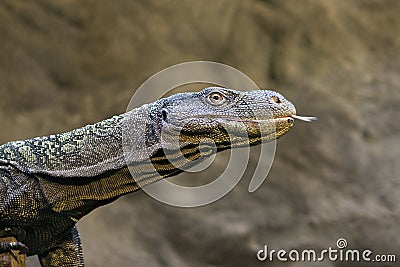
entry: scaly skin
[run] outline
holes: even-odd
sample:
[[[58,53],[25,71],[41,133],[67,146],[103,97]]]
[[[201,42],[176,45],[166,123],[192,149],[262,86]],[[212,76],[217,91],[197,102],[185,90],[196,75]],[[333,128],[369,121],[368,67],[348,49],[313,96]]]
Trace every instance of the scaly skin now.
[[[293,116],[296,112],[294,105],[278,93],[266,90],[259,90],[244,92],[214,87],[205,89],[201,92],[177,94],[140,107],[118,116],[65,133],[7,143],[0,147],[0,228],[13,227],[25,230],[27,239],[21,240],[30,250],[29,255],[38,255],[43,266],[84,266],[79,236],[75,226],[77,221],[92,210],[115,200],[121,196],[138,190],[145,185],[182,172],[181,168],[200,158],[199,143],[204,154],[213,154],[212,146],[208,140],[215,142],[218,151],[249,145],[254,145],[273,140],[285,134],[293,125]],[[187,160],[174,156],[180,150]],[[134,178],[129,171],[127,165],[134,169]],[[158,170],[153,172],[148,169]]]

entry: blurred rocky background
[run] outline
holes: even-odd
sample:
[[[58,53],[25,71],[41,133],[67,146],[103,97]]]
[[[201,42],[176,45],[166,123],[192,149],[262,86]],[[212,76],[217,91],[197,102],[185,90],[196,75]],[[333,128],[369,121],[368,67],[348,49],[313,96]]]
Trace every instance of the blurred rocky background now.
[[[400,15],[400,1],[375,1],[365,0],[339,1],[219,0],[193,1],[167,0],[163,1],[49,0],[24,1],[4,0],[0,2],[0,143],[70,130],[124,112],[135,89],[150,76],[171,65],[194,60],[209,60],[228,64],[244,72],[262,88],[276,88],[295,104],[300,114],[318,116],[319,120],[311,124],[296,121],[294,129],[279,140],[275,160],[267,180],[256,193],[248,194],[247,189],[251,172],[223,199],[205,207],[189,209],[176,208],[159,203],[142,192],[134,193],[88,215],[78,225],[82,237],[87,266],[314,266],[308,263],[257,262],[256,252],[266,244],[272,249],[324,249],[335,245],[337,238],[346,238],[350,248],[371,249],[374,253],[395,254],[400,261],[400,158]],[[325,261],[315,266],[398,266],[393,263],[377,264],[334,262]],[[36,266],[36,259],[31,258],[28,266]]]

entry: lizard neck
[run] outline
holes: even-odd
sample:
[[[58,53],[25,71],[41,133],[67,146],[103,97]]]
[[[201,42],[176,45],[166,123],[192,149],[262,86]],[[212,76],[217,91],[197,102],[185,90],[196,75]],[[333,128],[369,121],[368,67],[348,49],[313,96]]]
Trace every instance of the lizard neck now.
[[[153,124],[155,120],[151,105],[145,105],[127,113],[65,133],[35,138],[23,141],[11,142],[0,147],[0,158],[6,166],[13,166],[17,172],[21,172],[37,180],[51,209],[56,212],[65,214],[72,218],[77,220],[95,208],[108,203],[121,196],[140,189],[140,181],[144,180],[143,185],[161,179],[179,171],[173,168],[168,172],[160,176],[151,164],[149,157],[159,147],[157,135]],[[129,151],[124,148],[124,143],[129,146]],[[127,165],[136,170],[130,172]]]
[[[151,120],[149,112],[149,105],[145,105],[129,112],[107,119],[95,124],[89,125],[64,133],[31,139],[22,141],[10,142],[0,147],[0,157],[1,161],[13,166],[26,174],[42,174],[54,177],[66,178],[71,177],[78,179],[82,177],[94,177],[106,172],[120,169],[129,164],[143,161],[151,151],[146,147],[148,135],[147,129],[151,129]],[[136,140],[128,143],[132,146],[132,153],[129,154],[129,158],[124,156],[123,141],[123,132],[129,128],[134,130],[129,130],[130,140]]]
[[[13,166],[16,172],[22,173],[37,180],[47,202],[52,210],[58,213],[66,214],[74,220],[77,220],[97,207],[109,203],[121,196],[137,190],[146,185],[182,172],[179,168],[200,156],[193,147],[188,148],[189,156],[185,158],[181,156],[173,159],[173,164],[166,158],[160,140],[160,116],[156,115],[163,101],[157,101],[151,104],[140,107],[128,112],[103,121],[64,133],[8,143],[0,147],[0,170],[4,166]],[[179,147],[171,153],[181,151]]]

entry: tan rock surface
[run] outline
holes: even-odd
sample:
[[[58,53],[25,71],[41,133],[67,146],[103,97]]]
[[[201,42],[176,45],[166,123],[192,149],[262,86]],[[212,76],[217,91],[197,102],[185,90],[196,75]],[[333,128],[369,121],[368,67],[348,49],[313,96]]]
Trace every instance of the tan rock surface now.
[[[0,118],[1,122],[0,143],[65,131],[124,112],[134,90],[146,79],[158,71],[173,64],[194,60],[210,60],[228,64],[246,73],[262,88],[276,88],[295,103],[300,114],[319,116],[319,120],[311,124],[297,122],[293,130],[279,141],[275,161],[267,181],[253,195],[247,192],[249,177],[243,179],[233,191],[221,200],[205,207],[193,209],[173,208],[157,202],[141,192],[127,196],[108,206],[97,210],[79,222],[87,266],[300,266],[300,264],[258,263],[255,253],[266,244],[275,249],[309,248],[322,249],[333,246],[339,237],[346,238],[352,248],[368,248],[377,253],[395,253],[399,258],[400,166],[400,75],[400,1],[209,1],[91,1],[61,0],[19,1],[5,0],[0,3]],[[356,266],[352,264],[325,262],[318,266]],[[196,174],[194,179],[201,180],[202,174]]]

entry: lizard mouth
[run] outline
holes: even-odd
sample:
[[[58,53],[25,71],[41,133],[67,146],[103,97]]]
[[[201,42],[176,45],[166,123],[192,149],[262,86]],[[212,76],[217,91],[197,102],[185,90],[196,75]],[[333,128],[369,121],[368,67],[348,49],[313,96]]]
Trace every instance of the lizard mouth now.
[[[248,118],[250,119],[224,119],[227,121],[232,123],[232,121],[238,122],[243,124],[246,128],[248,136],[252,139],[258,140],[261,136],[261,140],[265,140],[269,141],[275,138],[278,138],[288,131],[294,124],[294,120],[296,119],[308,122],[318,119],[316,117],[302,116],[292,113],[285,116],[277,117],[273,117],[258,119]]]
[[[314,117],[310,117],[297,115],[294,113],[289,113],[279,117],[249,118],[215,117],[210,121],[205,122],[203,121],[199,121],[193,118],[187,121],[181,119],[177,124],[176,121],[167,123],[168,127],[162,129],[167,129],[167,132],[179,132],[189,137],[202,135],[208,137],[210,133],[217,131],[222,131],[230,133],[235,136],[240,140],[247,138],[257,140],[261,139],[270,140],[278,138],[294,126],[294,120],[296,119],[309,122],[317,119]]]
[[[311,116],[302,116],[294,114],[292,114],[288,116],[270,118],[264,119],[242,119],[238,120],[232,119],[227,119],[231,121],[250,123],[266,123],[280,121],[285,120],[289,123],[292,123],[294,118],[302,121],[309,122],[316,120],[317,120],[317,117]]]

